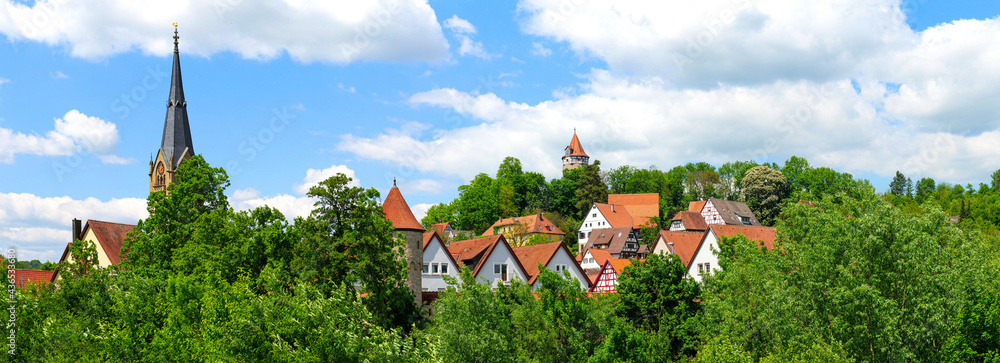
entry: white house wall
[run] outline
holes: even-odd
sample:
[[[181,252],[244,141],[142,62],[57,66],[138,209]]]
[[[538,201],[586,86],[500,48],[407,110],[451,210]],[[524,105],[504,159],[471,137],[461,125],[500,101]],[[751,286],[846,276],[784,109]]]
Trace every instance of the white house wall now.
[[[599,269],[602,267],[600,263],[592,255],[588,249],[585,253],[580,263],[581,268],[586,269]]]
[[[577,235],[579,244],[576,252],[579,252],[587,243],[589,239],[590,233],[593,229],[606,228],[610,228],[612,227],[607,220],[599,210],[596,205],[592,205],[591,209],[587,214],[585,218],[577,232]],[[583,238],[580,238],[580,233],[585,233]]]
[[[718,258],[716,254],[712,249],[718,250],[718,239],[713,231],[706,234],[688,269],[688,275],[700,282],[702,281],[703,273],[699,272],[698,265],[707,263],[710,264],[711,270],[719,271]]]
[[[582,271],[578,269],[574,259],[563,249],[559,248],[553,257],[546,266],[549,270],[555,271],[557,265],[565,265],[572,276],[579,281],[581,288],[585,290],[589,288],[588,280],[586,275],[584,275]]]
[[[522,282],[527,282],[526,274],[519,266],[517,261],[512,252],[502,244],[495,247],[484,263],[476,278],[478,282],[484,279],[492,285],[496,285],[502,276],[494,273],[494,265],[498,263],[506,263],[508,266],[508,275],[510,275],[509,282],[519,278]]]
[[[422,288],[426,291],[444,291],[448,285],[444,280],[443,276],[450,276],[458,279],[459,269],[451,260],[448,255],[448,252],[437,238],[433,238],[429,243],[423,254],[423,263],[428,265],[428,273],[422,273]],[[441,274],[439,269],[439,274],[433,274],[431,267],[434,263],[441,265],[447,265],[448,270],[447,274]]]

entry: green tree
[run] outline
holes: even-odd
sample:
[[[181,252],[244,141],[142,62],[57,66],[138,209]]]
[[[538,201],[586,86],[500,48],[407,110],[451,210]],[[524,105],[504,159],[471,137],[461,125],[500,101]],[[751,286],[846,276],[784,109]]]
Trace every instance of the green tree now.
[[[897,196],[904,196],[906,193],[906,189],[907,179],[901,172],[897,171],[893,179],[890,183],[890,194]]]
[[[457,225],[457,215],[455,209],[451,204],[439,203],[429,207],[424,218],[421,219],[421,224],[426,228],[430,228],[431,224],[446,223],[450,223],[454,226]]]
[[[607,186],[602,179],[600,173],[600,161],[595,161],[593,164],[585,165],[580,168],[581,172],[576,193],[577,204],[574,216],[581,216],[588,211],[594,203],[607,203],[608,190]]]
[[[798,192],[803,190],[807,187],[807,183],[803,178],[804,174],[811,170],[812,168],[806,159],[798,156],[793,156],[786,160],[780,171],[786,178],[788,182],[790,190],[793,192]]]
[[[781,212],[781,203],[788,195],[788,189],[787,182],[783,175],[778,171],[765,166],[758,166],[749,170],[743,180],[741,187],[746,195],[748,205],[754,213],[760,223],[766,226],[772,226]]]
[[[930,196],[934,193],[935,189],[935,182],[933,179],[924,177],[919,180],[916,185],[916,199],[918,203],[922,203]]]
[[[501,209],[495,181],[485,173],[480,173],[468,184],[459,187],[459,196],[454,205],[458,215],[458,229],[471,230],[478,234],[484,231],[501,217]]]
[[[667,354],[671,360],[694,356],[700,342],[698,319],[700,306],[697,300],[701,298],[700,284],[687,276],[687,269],[676,255],[666,255],[652,254],[644,261],[637,261],[632,265],[627,267],[618,280],[617,290],[621,299],[615,313],[634,325],[637,329],[653,332],[663,332],[657,336],[658,346],[662,349],[661,354]]]
[[[663,189],[660,193],[661,209],[661,215],[666,217],[666,212],[672,209],[686,210],[689,202],[694,199],[687,199],[685,193],[685,188],[688,171],[682,166],[678,166],[673,168],[664,175],[664,185]]]
[[[740,186],[745,175],[748,170],[759,165],[757,162],[751,160],[749,161],[737,161],[724,163],[718,170],[725,192],[723,193],[726,198],[734,200],[744,200],[744,196]]]

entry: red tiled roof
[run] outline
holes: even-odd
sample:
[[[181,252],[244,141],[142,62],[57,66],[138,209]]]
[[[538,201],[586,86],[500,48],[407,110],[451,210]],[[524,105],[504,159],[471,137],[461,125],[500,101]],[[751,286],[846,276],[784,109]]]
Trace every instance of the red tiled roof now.
[[[713,225],[710,227],[717,237],[743,235],[748,239],[752,241],[760,241],[762,245],[768,249],[774,249],[775,232],[775,228],[773,227],[746,226],[732,225]]]
[[[690,205],[689,206],[688,211],[692,212],[696,212],[700,213],[704,208],[706,201],[693,201],[688,204]]]
[[[579,156],[590,157],[585,152],[575,132],[569,146],[572,151],[570,156]]]
[[[632,231],[632,227],[622,227],[620,228],[609,228],[593,229],[588,240],[588,244],[584,247],[589,250],[594,246],[601,245],[608,245],[608,247],[602,249],[612,255],[620,254],[622,249],[625,247],[626,242]]]
[[[610,225],[617,228],[624,227],[634,227],[632,215],[627,209],[620,205],[616,206],[611,204],[595,203],[598,209],[607,220]]]
[[[515,231],[514,233],[518,234],[523,233],[527,234],[532,233],[538,233],[558,235],[566,234],[558,228],[548,219],[539,214],[501,219],[496,222],[481,235],[484,236],[489,236],[494,234],[495,227],[512,225],[519,223],[526,229],[523,231]]]
[[[513,252],[524,267],[529,280],[528,283],[533,285],[539,273],[538,262],[547,267],[548,263],[562,245],[561,241],[525,246],[513,248]]]
[[[660,231],[653,246],[653,250],[660,248],[669,248],[665,243],[673,242],[673,253],[680,258],[685,267],[689,266],[703,238],[707,232],[667,231]],[[663,246],[659,246],[662,242]]]
[[[423,233],[422,237],[423,237],[423,248],[425,251],[427,247],[432,238],[433,237],[434,237],[437,232],[435,231],[431,231]],[[440,237],[437,238],[440,240]]]
[[[382,207],[385,214],[386,218],[392,221],[394,228],[398,230],[411,230],[423,232],[425,230],[419,222],[417,221],[408,205],[396,186],[393,186],[383,203]]]
[[[460,266],[448,249],[443,242],[439,235],[434,231],[429,232],[425,232],[423,235],[423,249],[425,252],[427,248],[432,240],[436,238],[436,240],[440,243],[442,248],[445,250],[446,254],[456,268],[460,268]]]
[[[92,230],[109,259],[112,264],[118,265],[123,258],[121,249],[126,236],[134,229],[135,225],[117,223],[94,220],[88,220],[86,225],[81,232],[81,236],[85,236],[88,230]]]
[[[41,284],[48,284],[52,279],[56,271],[31,270],[29,269],[14,269],[14,275],[15,285],[17,288],[24,289],[30,284],[38,283]]]
[[[439,234],[444,234],[444,232],[447,228],[449,224],[449,222],[444,222],[442,223],[433,224],[432,223],[431,228]]]
[[[512,255],[522,271],[526,271],[524,267],[516,257],[512,250],[502,235],[496,235],[494,236],[487,236],[468,240],[452,242],[447,248],[454,261],[466,264],[476,261],[476,265],[472,272],[473,276],[477,276],[488,256],[502,243],[505,249],[511,250]]]
[[[626,266],[630,266],[632,264],[630,259],[611,259],[607,262],[610,263],[614,269],[620,276],[624,271]]]
[[[672,221],[681,221],[683,225],[686,230],[694,230],[703,231],[708,229],[708,226],[705,221],[703,216],[699,212],[681,211],[676,214]]]
[[[629,206],[630,205],[652,205],[658,208],[659,202],[659,195],[656,193],[648,193],[644,194],[608,194],[608,203],[612,204]]]

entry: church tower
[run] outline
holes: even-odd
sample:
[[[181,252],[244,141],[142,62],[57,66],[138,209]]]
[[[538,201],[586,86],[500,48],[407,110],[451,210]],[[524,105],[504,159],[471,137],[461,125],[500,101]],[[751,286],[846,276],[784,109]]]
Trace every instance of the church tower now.
[[[194,155],[193,146],[183,90],[179,57],[177,24],[175,23],[173,63],[170,89],[167,104],[167,109],[161,145],[154,159],[150,160],[150,192],[166,191],[168,185],[177,182],[177,170],[181,163]]]
[[[578,138],[575,129],[574,134],[570,143],[565,149],[565,153],[562,158],[563,170],[575,169],[580,167],[589,163],[589,157],[585,152]]]
[[[423,234],[425,230],[415,217],[396,185],[394,179],[394,184],[384,201],[382,207],[386,218],[391,221],[396,232],[404,236],[403,250],[407,267],[407,285],[414,295],[415,303],[418,307],[422,305],[422,278],[423,256]]]

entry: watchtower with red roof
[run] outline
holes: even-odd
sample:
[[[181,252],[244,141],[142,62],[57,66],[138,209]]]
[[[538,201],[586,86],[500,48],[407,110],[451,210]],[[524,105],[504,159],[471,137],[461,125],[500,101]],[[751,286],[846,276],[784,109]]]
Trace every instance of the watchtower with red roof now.
[[[589,163],[589,155],[586,154],[574,129],[574,134],[570,143],[565,149],[565,153],[562,158],[563,170],[566,170],[578,168]]]
[[[423,234],[425,230],[415,217],[396,185],[394,180],[393,186],[384,200],[382,207],[386,217],[393,225],[396,231],[404,236],[404,254],[407,266],[407,285],[414,295],[417,306],[422,305],[422,281],[423,247]]]

